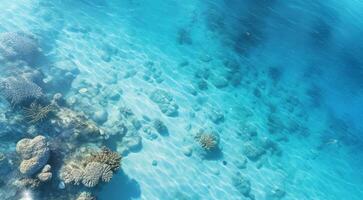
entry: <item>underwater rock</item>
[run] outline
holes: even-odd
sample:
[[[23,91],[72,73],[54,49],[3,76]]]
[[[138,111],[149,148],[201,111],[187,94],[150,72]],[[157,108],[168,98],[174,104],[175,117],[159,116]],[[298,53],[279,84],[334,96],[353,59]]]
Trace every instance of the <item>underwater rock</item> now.
[[[229,83],[227,79],[221,76],[215,75],[214,77],[213,75],[211,81],[214,86],[219,89],[221,89],[227,87]]]
[[[183,154],[188,157],[190,157],[191,156],[193,151],[191,147],[184,147],[182,150]]]
[[[249,198],[254,199],[252,195],[250,194],[251,190],[251,185],[250,180],[241,174],[239,173],[235,173],[237,174],[233,177],[232,178],[232,183],[235,188],[244,196]]]
[[[163,90],[157,89],[151,93],[150,98],[154,103],[156,103],[161,111],[168,116],[173,117],[178,115],[178,109],[179,107],[175,102],[171,94]]]
[[[183,45],[185,44],[190,45],[192,44],[192,37],[191,39],[190,31],[184,28],[180,28],[178,31],[177,38],[178,44]]]
[[[21,140],[17,143],[16,148],[17,153],[21,156],[22,160],[22,161],[19,168],[21,173],[26,174],[24,175],[30,176],[34,174],[38,171],[43,168],[43,167],[48,161],[50,155],[50,151],[46,138],[43,136],[36,136],[35,138],[31,139],[26,138]]]
[[[157,119],[153,121],[153,126],[157,132],[161,135],[168,135],[169,132],[167,127],[161,120]]]
[[[111,94],[110,95],[109,99],[113,101],[119,101],[121,97],[122,96],[118,93],[115,92]]]
[[[245,142],[243,146],[243,152],[249,159],[253,161],[257,161],[262,155],[266,153],[265,149],[259,145],[257,145],[251,142]]]
[[[247,160],[245,157],[243,157],[239,160],[236,160],[234,163],[235,166],[239,169],[245,169],[248,161]]]
[[[285,129],[285,125],[279,115],[274,113],[270,113],[272,114],[269,114],[267,123],[269,131],[269,133],[273,134],[280,133]]]
[[[268,196],[272,199],[282,199],[286,194],[285,189],[284,191],[281,187],[275,186],[269,191],[269,192]]]
[[[147,139],[152,141],[158,138],[158,136],[153,130],[150,126],[144,126],[143,131],[145,133],[144,135],[146,136],[143,136]]]
[[[219,124],[225,121],[224,114],[222,113],[223,112],[215,109],[212,109],[209,114],[209,117],[213,123],[218,124]]]
[[[0,93],[13,105],[18,105],[29,100],[30,100],[38,99],[43,96],[42,88],[33,82],[22,77],[8,77],[3,80],[0,81]]]
[[[125,137],[123,141],[126,145],[130,151],[136,151],[140,149],[142,144],[142,140],[140,136],[137,136],[133,137]]]
[[[108,115],[107,111],[103,110],[98,110],[100,111],[96,111],[93,116],[94,117],[92,117],[94,121],[100,124],[102,124],[107,121],[108,117]]]
[[[62,180],[60,183],[59,181],[58,188],[58,189],[62,189],[61,190],[65,189],[65,184]]]
[[[33,63],[39,54],[40,52],[37,42],[33,37],[24,33],[10,32],[3,32],[5,33],[0,33],[0,55],[6,59],[11,61],[18,60],[22,60],[28,63]]]
[[[84,192],[80,193],[80,194],[77,198],[76,200],[96,200],[96,197],[92,196],[92,194],[88,192]]]
[[[155,160],[152,161],[152,166],[157,166],[158,162]]]
[[[42,170],[37,176],[38,179],[42,182],[46,182],[50,180],[51,180],[52,177],[51,166],[48,164],[44,166]]]
[[[201,90],[208,90],[208,85],[207,81],[203,80],[198,80],[197,83],[198,88]]]

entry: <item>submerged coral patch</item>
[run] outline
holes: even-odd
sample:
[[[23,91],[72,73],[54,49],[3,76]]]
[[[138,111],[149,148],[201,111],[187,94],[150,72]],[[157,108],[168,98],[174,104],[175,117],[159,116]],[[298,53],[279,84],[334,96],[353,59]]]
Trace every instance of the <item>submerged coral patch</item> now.
[[[36,40],[31,36],[24,33],[16,32],[3,32],[5,33],[0,33],[0,55],[9,60],[15,60],[17,59],[25,61],[29,63],[32,63],[39,53],[39,48]]]
[[[157,104],[161,111],[168,116],[169,116],[173,117],[178,115],[178,111],[179,107],[175,102],[171,94],[163,90],[157,89],[152,92],[150,96],[150,99]]]

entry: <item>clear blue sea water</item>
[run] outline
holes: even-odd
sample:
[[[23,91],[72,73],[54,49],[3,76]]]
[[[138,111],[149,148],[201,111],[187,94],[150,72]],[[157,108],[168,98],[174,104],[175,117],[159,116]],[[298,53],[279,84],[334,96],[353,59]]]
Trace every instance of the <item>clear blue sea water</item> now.
[[[63,107],[82,113],[102,130],[101,138],[90,135],[76,142],[72,139],[75,132],[62,130],[66,127],[54,127],[54,115],[37,124],[28,123],[23,111],[30,105],[13,106],[3,93],[0,103],[0,199],[40,200],[45,199],[76,199],[81,192],[86,191],[101,200],[131,200],[135,199],[154,200],[242,200],[246,199],[267,200],[359,200],[363,199],[363,10],[363,2],[358,0],[291,1],[273,0],[184,0],[144,0],[26,0],[10,1],[0,0],[0,78],[5,81],[10,75],[18,79],[26,72],[35,71],[42,76],[37,83],[44,94],[42,101],[50,102],[56,94],[61,94]],[[92,188],[65,183],[60,174],[63,167],[74,154],[86,152],[88,148],[99,148],[105,146],[122,155],[121,168],[108,183],[101,183]],[[20,156],[16,149],[17,142],[24,138],[32,138],[43,134],[50,142],[50,157],[48,164],[52,165],[52,179],[38,187],[20,186],[15,182],[24,178],[37,179],[36,175],[26,176],[19,172]],[[2,33],[21,33],[35,41],[40,52],[38,57],[26,55],[27,41],[20,42],[19,52],[25,52],[25,56],[18,54],[10,60],[1,49],[15,44],[6,42]],[[215,152],[204,149],[197,136],[200,132],[213,133],[218,143]],[[156,121],[165,125],[167,131],[155,125]],[[32,90],[28,85],[24,90]]]

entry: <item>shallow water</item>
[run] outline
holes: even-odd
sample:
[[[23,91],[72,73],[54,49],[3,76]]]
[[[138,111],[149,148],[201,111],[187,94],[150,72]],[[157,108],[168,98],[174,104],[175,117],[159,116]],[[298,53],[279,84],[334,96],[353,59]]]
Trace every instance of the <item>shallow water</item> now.
[[[363,42],[360,37],[363,31],[363,2],[330,0],[322,2],[311,1],[245,0],[173,1],[97,0],[91,1],[27,0],[15,2],[0,0],[0,32],[17,32],[26,33],[36,40],[41,50],[38,57],[30,62],[19,56],[11,60],[5,57],[0,61],[1,79],[6,79],[9,75],[17,77],[26,69],[43,73],[39,84],[44,94],[41,101],[50,102],[58,92],[62,95],[61,107],[84,113],[85,118],[93,120],[102,132],[101,136],[88,135],[84,138],[73,139],[74,131],[65,131],[65,127],[53,127],[58,115],[54,113],[42,121],[30,124],[23,112],[30,104],[12,106],[3,94],[0,103],[1,115],[0,152],[7,158],[0,162],[6,169],[0,172],[0,199],[77,199],[79,192],[86,191],[102,200],[137,199],[237,199],[255,199],[360,200],[363,196],[363,138],[363,59]],[[122,155],[121,170],[115,172],[111,181],[92,188],[66,183],[62,189],[61,169],[74,154],[86,152],[88,148],[96,149],[105,146]],[[33,138],[37,135],[44,135],[50,142],[50,163],[53,175],[50,181],[34,188],[13,184],[19,179],[27,177],[19,172],[20,157],[15,145],[21,138]],[[214,133],[219,139],[218,148],[212,151],[204,150],[198,140],[198,132]],[[159,130],[155,121],[160,121],[168,128]]]

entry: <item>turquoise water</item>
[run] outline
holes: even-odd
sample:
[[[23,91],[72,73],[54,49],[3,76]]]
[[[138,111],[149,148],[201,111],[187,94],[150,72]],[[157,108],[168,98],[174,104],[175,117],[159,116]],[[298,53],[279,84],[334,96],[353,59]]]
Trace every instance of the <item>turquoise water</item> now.
[[[85,191],[102,200],[138,199],[157,200],[181,199],[200,200],[222,199],[291,200],[361,200],[363,196],[363,125],[363,42],[361,38],[363,31],[363,1],[328,0],[324,1],[234,0],[183,1],[87,0],[33,0],[11,1],[0,0],[0,78],[3,83],[12,83],[10,77],[27,83],[21,93],[31,92],[40,86],[43,96],[29,94],[25,101],[14,105],[7,88],[1,90],[0,112],[0,199],[77,199],[80,193]],[[121,169],[114,172],[112,179],[92,187],[67,183],[61,175],[65,165],[81,159],[90,150],[99,150],[103,145],[122,156]],[[50,180],[42,182],[38,176],[45,163],[31,175],[22,173],[20,163],[26,158],[15,148],[22,138],[32,138],[42,134],[48,141],[50,155],[46,163],[52,166]],[[26,111],[33,102],[52,105],[56,98],[58,109],[33,124],[27,117]],[[89,134],[85,127],[69,126],[67,119],[74,123],[75,117],[60,114],[63,108],[82,114],[82,119],[99,127],[99,135]],[[200,133],[210,133],[216,143],[212,150],[205,149],[200,141]],[[23,179],[37,181],[40,185],[18,184]]]

